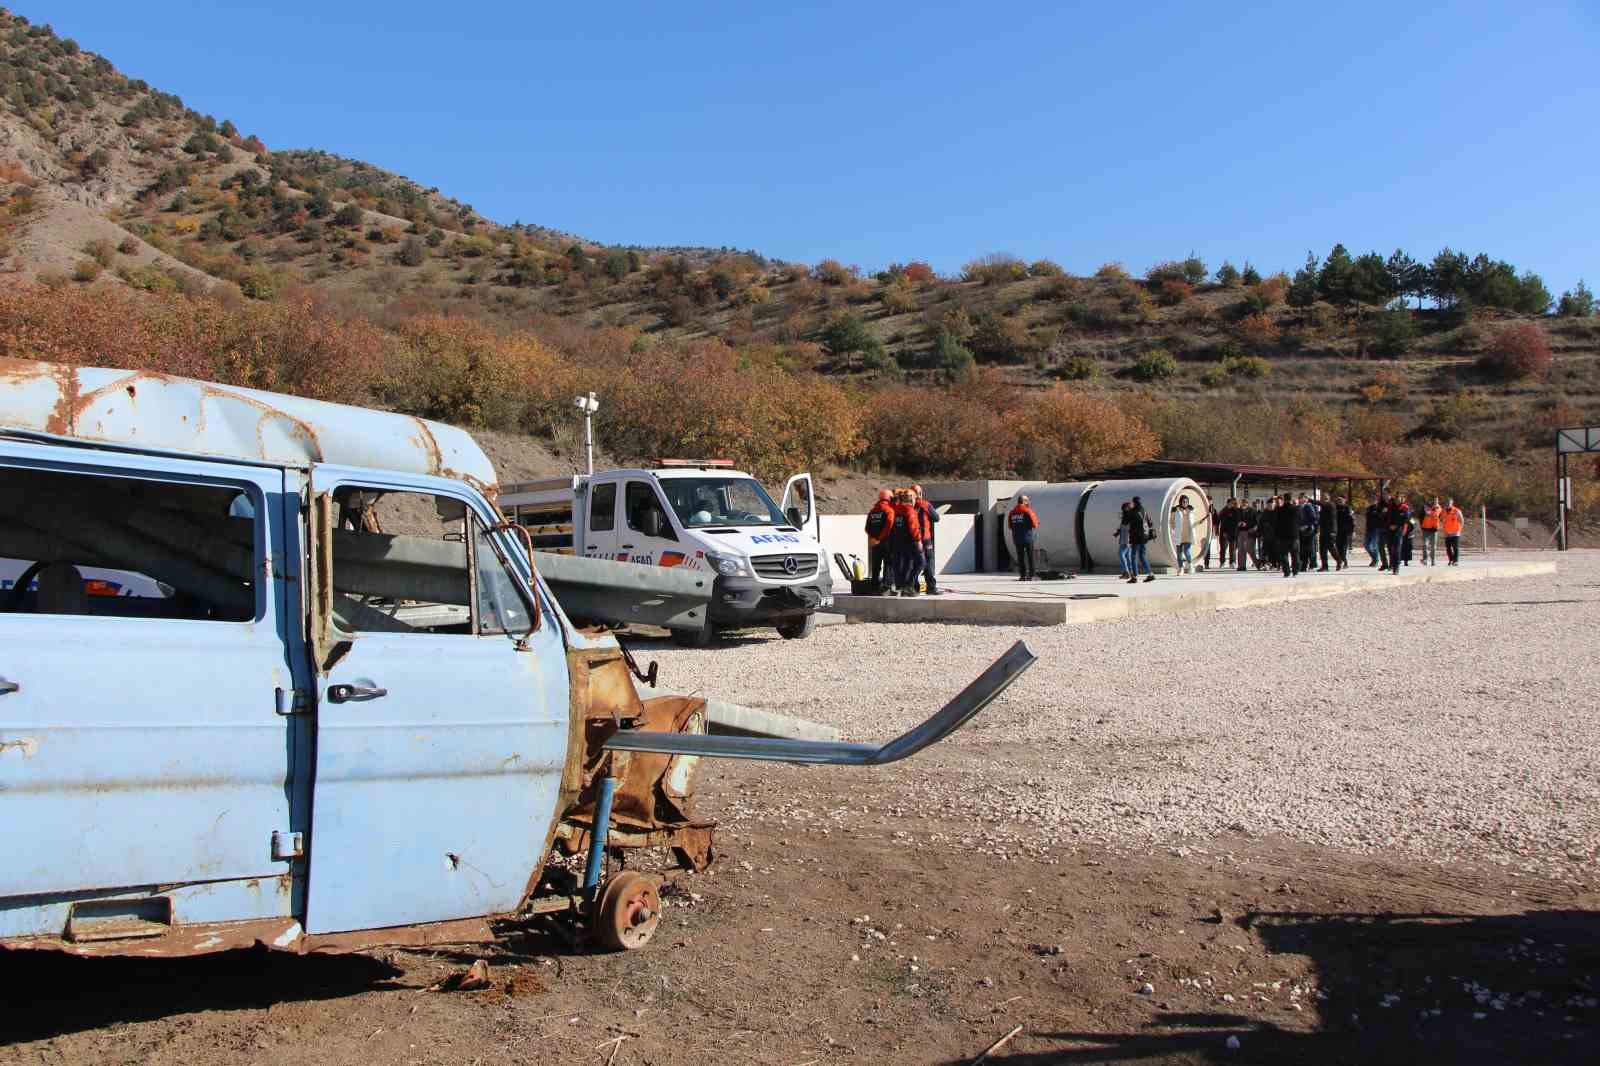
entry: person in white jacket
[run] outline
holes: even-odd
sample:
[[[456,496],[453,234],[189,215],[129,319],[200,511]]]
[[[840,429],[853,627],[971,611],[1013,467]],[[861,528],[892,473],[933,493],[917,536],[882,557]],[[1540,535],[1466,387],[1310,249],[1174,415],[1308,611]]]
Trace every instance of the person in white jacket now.
[[[1193,507],[1187,497],[1182,497],[1178,505],[1172,509],[1171,526],[1174,540],[1177,545],[1177,571],[1182,574],[1193,574],[1193,554],[1194,532]]]

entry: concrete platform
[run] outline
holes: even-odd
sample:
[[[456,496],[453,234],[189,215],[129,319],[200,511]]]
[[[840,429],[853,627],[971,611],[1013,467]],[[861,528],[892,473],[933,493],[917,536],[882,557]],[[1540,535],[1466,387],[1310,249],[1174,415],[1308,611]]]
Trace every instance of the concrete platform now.
[[[1130,585],[1111,574],[1080,575],[1077,579],[1022,583],[1013,574],[950,574],[939,581],[946,594],[913,598],[836,595],[834,610],[853,622],[881,622],[1028,625],[1052,625],[1104,621],[1151,615],[1231,609],[1423,584],[1528,576],[1556,572],[1556,562],[1550,554],[1511,552],[1465,557],[1458,567],[1410,565],[1393,575],[1359,563],[1342,572],[1311,572],[1285,579],[1279,572],[1218,570],[1187,575],[1158,575],[1154,582]]]

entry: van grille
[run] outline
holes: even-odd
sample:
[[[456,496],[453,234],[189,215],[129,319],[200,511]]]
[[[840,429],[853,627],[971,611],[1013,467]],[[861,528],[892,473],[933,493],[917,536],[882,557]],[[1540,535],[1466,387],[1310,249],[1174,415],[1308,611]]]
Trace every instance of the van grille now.
[[[817,573],[818,567],[816,555],[808,553],[783,554],[753,556],[752,561],[755,572],[758,576],[772,580],[793,580],[811,577]],[[785,566],[788,559],[793,559],[794,567],[792,571]]]

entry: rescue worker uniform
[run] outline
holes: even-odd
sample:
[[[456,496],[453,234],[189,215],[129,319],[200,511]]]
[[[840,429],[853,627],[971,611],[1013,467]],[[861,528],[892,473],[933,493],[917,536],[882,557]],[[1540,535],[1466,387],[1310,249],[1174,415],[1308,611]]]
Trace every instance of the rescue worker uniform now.
[[[1419,524],[1422,531],[1422,565],[1437,565],[1437,543],[1441,522],[1442,508],[1437,505],[1430,505],[1425,508]]]
[[[879,499],[866,516],[865,531],[868,541],[868,578],[875,593],[881,594],[885,587],[884,578],[887,570],[892,581],[892,573],[889,569],[887,560],[888,550],[886,544],[890,534],[894,516],[894,512],[890,494],[886,491],[880,491]]]
[[[923,573],[925,577],[927,594],[938,595],[935,571],[935,538],[934,527],[941,518],[928,499],[919,497],[915,504],[922,527]]]
[[[1443,509],[1440,518],[1441,530],[1444,536],[1447,558],[1447,565],[1454,566],[1459,565],[1460,541],[1464,523],[1464,514],[1460,508],[1453,505]]]
[[[1037,580],[1035,553],[1036,532],[1039,526],[1038,516],[1030,505],[1017,503],[1007,515],[1007,525],[1011,534],[1019,571],[1019,581]]]
[[[894,573],[895,594],[905,596],[916,595],[916,579],[922,568],[922,532],[920,520],[915,505],[909,502],[896,502],[893,506],[894,515],[889,541]]]

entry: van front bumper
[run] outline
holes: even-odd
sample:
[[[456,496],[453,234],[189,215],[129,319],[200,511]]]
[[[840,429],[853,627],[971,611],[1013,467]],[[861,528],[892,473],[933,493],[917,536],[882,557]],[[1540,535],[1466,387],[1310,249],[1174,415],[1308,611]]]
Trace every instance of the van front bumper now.
[[[800,619],[816,611],[833,606],[833,589],[831,575],[825,570],[820,572],[815,581],[790,585],[773,585],[745,577],[736,578],[719,576],[715,579],[709,612],[712,625],[727,627],[762,625]]]

